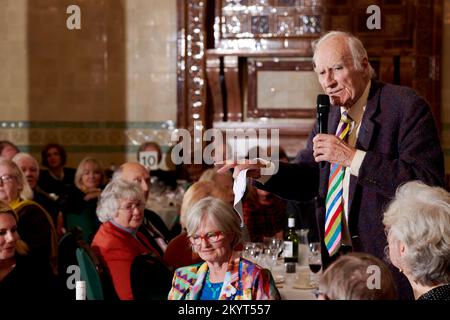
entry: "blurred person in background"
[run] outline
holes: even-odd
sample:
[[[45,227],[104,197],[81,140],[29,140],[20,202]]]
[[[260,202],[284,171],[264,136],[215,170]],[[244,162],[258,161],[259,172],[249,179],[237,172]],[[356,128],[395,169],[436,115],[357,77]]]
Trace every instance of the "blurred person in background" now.
[[[0,158],[3,158],[8,160],[12,160],[12,159],[16,154],[20,152],[20,151],[17,146],[16,146],[11,142],[7,140],[1,140],[0,143]]]
[[[396,289],[392,274],[387,265],[379,259],[369,254],[356,252],[352,252],[340,257],[325,270],[320,280],[319,285],[318,300],[396,300],[397,296]]]
[[[29,154],[25,153],[17,153],[12,160],[14,162],[19,166],[23,173],[29,185],[33,192],[32,200],[36,202],[42,206],[51,216],[59,237],[64,233],[63,229],[64,227],[62,214],[58,205],[54,198],[44,191],[37,185],[40,173],[38,161],[34,157]]]
[[[41,152],[41,163],[48,170],[42,170],[40,174],[38,184],[42,189],[53,197],[60,205],[64,205],[67,200],[68,196],[74,185],[75,174],[76,170],[72,168],[65,167],[67,160],[67,153],[63,146],[55,143],[45,145]]]
[[[14,210],[18,217],[18,231],[22,238],[29,247],[29,255],[34,258],[38,259],[51,265],[56,274],[57,252],[57,234],[51,217],[42,206],[31,200],[32,196],[32,191],[23,173],[16,163],[10,160],[0,159],[0,200],[9,205]]]
[[[162,159],[162,152],[161,148],[158,143],[152,141],[148,141],[141,144],[137,152],[137,161],[142,164],[141,159],[141,153],[144,152],[152,151],[157,153],[157,169],[152,169],[151,174],[152,178],[155,178],[156,182],[161,183],[163,187],[167,187],[171,189],[175,189],[177,187],[176,176],[174,171],[170,171],[162,170],[160,166]],[[166,155],[170,157],[170,154]]]
[[[104,186],[105,176],[100,162],[94,158],[90,157],[85,157],[80,163],[76,171],[74,181],[75,187],[71,188],[66,204],[63,208],[64,224],[67,230],[74,228],[78,228],[82,231],[83,239],[86,243],[91,243],[93,237],[100,226],[96,213],[97,202],[102,190]]]

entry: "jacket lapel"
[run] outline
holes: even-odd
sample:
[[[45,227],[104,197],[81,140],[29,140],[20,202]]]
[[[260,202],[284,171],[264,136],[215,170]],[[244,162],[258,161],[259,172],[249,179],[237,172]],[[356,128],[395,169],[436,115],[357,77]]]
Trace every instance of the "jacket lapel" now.
[[[192,279],[192,281],[193,285],[191,285],[188,291],[186,296],[186,300],[198,300],[199,298],[200,293],[202,289],[205,278],[208,271],[208,266],[206,262],[201,265],[196,274],[196,278]]]
[[[370,146],[371,141],[373,137],[375,128],[375,123],[373,119],[378,109],[379,103],[380,87],[380,83],[372,80],[367,103],[363,116],[355,148],[364,151],[368,150]],[[350,177],[349,194],[348,198],[349,204],[348,203],[349,213],[349,221],[352,213],[352,205],[356,188],[357,182],[357,177],[351,176]],[[349,222],[349,229],[350,227],[350,220]]]
[[[233,300],[239,290],[239,271],[240,257],[237,255],[233,255],[230,260],[225,276],[223,286],[218,300]]]

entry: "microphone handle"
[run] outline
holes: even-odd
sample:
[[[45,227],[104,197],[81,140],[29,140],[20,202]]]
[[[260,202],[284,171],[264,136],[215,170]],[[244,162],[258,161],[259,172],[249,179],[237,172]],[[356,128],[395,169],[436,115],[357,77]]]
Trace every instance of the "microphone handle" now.
[[[326,115],[319,113],[318,116],[318,127],[319,133],[327,134],[327,120],[328,120]],[[321,161],[319,164],[320,168],[324,168],[326,164],[326,162],[325,161]]]

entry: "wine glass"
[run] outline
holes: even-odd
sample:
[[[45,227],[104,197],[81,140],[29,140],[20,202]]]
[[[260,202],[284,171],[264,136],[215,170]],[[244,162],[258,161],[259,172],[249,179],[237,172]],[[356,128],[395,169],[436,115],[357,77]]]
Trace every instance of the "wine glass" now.
[[[321,246],[320,242],[312,242],[309,244],[309,248],[308,261],[309,267],[312,273],[310,277],[311,284],[315,287],[319,286],[318,285],[317,277],[317,273],[321,270],[322,266],[321,251]]]

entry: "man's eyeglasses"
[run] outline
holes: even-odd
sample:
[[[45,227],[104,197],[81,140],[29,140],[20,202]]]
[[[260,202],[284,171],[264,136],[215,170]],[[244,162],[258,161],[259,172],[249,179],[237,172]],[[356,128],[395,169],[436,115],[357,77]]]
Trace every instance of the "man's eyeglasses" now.
[[[16,177],[11,175],[2,175],[4,176],[0,176],[0,186],[3,186],[4,183],[11,183],[15,178],[16,180]]]
[[[218,242],[223,239],[224,234],[220,231],[211,231],[213,232],[209,232],[203,235],[193,235],[189,236],[189,238],[192,244],[199,245],[201,244],[202,239],[209,243],[214,243]]]
[[[129,204],[125,206],[121,207],[118,208],[121,210],[123,210],[131,213],[135,209],[137,208],[140,211],[144,210],[145,206],[145,204],[143,203],[137,203],[135,204]]]

